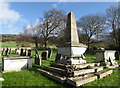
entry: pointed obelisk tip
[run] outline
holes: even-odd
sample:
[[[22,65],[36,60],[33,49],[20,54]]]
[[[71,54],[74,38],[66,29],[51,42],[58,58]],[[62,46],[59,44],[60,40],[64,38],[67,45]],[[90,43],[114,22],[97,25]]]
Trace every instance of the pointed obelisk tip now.
[[[75,14],[73,12],[69,12],[69,14]]]

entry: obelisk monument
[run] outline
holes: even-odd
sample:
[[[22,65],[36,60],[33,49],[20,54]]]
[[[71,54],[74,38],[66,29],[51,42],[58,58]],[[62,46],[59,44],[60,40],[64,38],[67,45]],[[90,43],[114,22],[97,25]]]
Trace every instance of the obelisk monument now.
[[[58,49],[58,53],[62,55],[63,57],[67,57],[66,61],[67,60],[66,64],[68,62],[71,64],[77,64],[86,63],[86,61],[81,58],[81,57],[85,51],[87,47],[87,46],[80,43],[79,42],[78,34],[77,30],[75,17],[73,12],[71,12],[68,14],[67,21],[67,26],[65,30],[65,43],[62,44]],[[74,60],[74,57],[77,57],[78,59],[79,60]],[[62,61],[63,60],[59,61],[62,62]]]

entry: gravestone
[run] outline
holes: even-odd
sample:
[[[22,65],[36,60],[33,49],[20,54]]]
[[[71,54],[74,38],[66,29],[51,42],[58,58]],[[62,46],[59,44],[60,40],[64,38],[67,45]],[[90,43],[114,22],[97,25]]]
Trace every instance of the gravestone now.
[[[21,54],[21,50],[19,49],[17,49],[16,52],[16,54]]]
[[[62,55],[63,56],[70,58],[65,61],[68,62],[65,64],[69,64],[68,63],[71,64],[82,64],[87,62],[80,57],[82,56],[80,55],[83,55],[86,50],[87,46],[81,43],[79,43],[78,32],[77,31],[77,27],[74,14],[75,13],[71,12],[68,14],[67,22],[67,26],[65,30],[65,42],[59,46],[58,51],[58,53]],[[77,58],[75,57],[80,58],[82,59],[79,59],[77,60],[73,58]],[[62,59],[60,63],[63,62]]]
[[[118,66],[117,62],[115,60],[115,52],[117,51],[111,50],[97,50],[96,53],[96,62],[98,62],[103,66],[109,67],[110,66],[116,66],[114,67]]]
[[[10,48],[8,53],[11,54],[11,48]]]
[[[27,52],[27,50],[25,48],[23,51],[23,56],[26,56]]]
[[[28,52],[28,56],[31,56],[31,49],[29,49]]]
[[[15,49],[15,54],[17,54],[17,49]]]
[[[37,49],[35,49],[35,54],[39,54]]]
[[[62,55],[57,53],[55,59],[56,64],[58,62],[59,62],[62,57]]]
[[[21,48],[20,56],[23,56],[23,48]]]
[[[119,60],[120,59],[119,56],[120,55],[118,51],[116,51],[115,54],[115,60]]]
[[[4,47],[2,50],[1,56],[2,55],[4,55],[5,49]]]
[[[48,58],[51,58],[52,54],[52,50],[50,49],[48,49]]]
[[[5,56],[9,55],[8,54],[9,49],[7,48],[5,52]]]
[[[40,56],[41,55],[37,54],[35,56],[35,64],[40,65],[41,65],[41,61]]]
[[[47,60],[48,58],[48,51],[46,50],[42,52],[41,56],[43,60]]]

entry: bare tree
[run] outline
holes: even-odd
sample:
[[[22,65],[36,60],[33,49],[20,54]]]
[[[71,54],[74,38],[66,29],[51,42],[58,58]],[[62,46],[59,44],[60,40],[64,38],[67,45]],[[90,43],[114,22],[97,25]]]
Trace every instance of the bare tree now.
[[[30,26],[26,28],[25,27],[23,32],[22,35],[27,36],[32,36],[33,40],[35,44],[36,48],[38,48],[38,41],[41,36],[41,24],[37,25],[39,24],[34,25],[30,24],[32,25],[28,25]],[[32,40],[32,39],[31,38],[31,40]]]
[[[118,2],[118,3],[109,7],[106,11],[106,14],[107,18],[106,16],[107,20],[107,25],[109,26],[109,30],[113,29],[112,30],[112,32],[110,32],[111,37],[113,40],[114,45],[115,44],[119,44],[120,47],[120,35],[119,37],[120,33],[120,2]]]
[[[49,38],[53,36],[57,36],[58,35],[58,31],[61,29],[63,28],[61,28],[65,20],[65,16],[66,18],[65,13],[65,12],[60,10],[54,9],[50,9],[50,10],[44,13],[44,16],[42,26],[42,30],[41,34],[42,32],[42,36],[44,39],[44,46],[46,49],[48,42]]]
[[[85,34],[87,39],[87,44],[89,50],[90,46],[90,45],[93,41],[92,42],[93,38],[97,38],[98,40],[98,37],[102,32],[105,26],[105,24],[106,20],[105,20],[104,16],[96,14],[97,15],[91,15],[85,16],[79,19],[77,23],[78,23],[78,28],[82,29],[81,30],[81,33]]]

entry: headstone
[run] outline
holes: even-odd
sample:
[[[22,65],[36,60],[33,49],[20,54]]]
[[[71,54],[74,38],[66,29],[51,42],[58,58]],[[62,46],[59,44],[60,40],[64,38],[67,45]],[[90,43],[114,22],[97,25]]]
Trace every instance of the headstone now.
[[[8,54],[9,49],[7,48],[5,52],[6,57]]]
[[[43,51],[41,55],[41,56],[43,60],[47,60],[48,56],[48,51]]]
[[[11,48],[10,48],[8,53],[11,54]]]
[[[62,57],[62,55],[57,53],[56,55],[55,62],[59,62]]]
[[[48,58],[51,58],[52,54],[52,50],[50,49],[48,49]]]
[[[36,54],[35,57],[35,64],[40,65],[41,65],[41,62],[40,55]]]
[[[2,50],[1,56],[2,55],[4,55],[5,49],[4,47]]]
[[[26,56],[27,52],[27,50],[25,48],[23,51],[23,56]]]
[[[31,56],[31,49],[29,49],[28,52],[28,56]]]
[[[119,60],[119,55],[120,55],[118,51],[116,51],[115,54],[115,60]]]
[[[35,49],[35,54],[39,54],[37,49]]]
[[[15,49],[15,54],[17,54],[17,49]]]
[[[23,48],[21,48],[20,56],[23,56]]]

